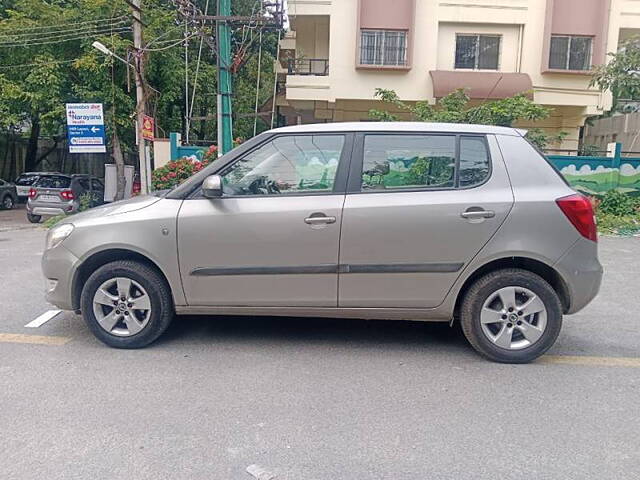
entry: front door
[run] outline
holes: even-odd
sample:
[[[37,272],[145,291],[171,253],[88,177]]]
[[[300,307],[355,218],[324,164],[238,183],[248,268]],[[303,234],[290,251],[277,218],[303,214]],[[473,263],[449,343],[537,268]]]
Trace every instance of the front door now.
[[[337,307],[337,270],[340,227],[350,149],[350,135],[282,135],[272,138],[218,173],[223,177],[223,197],[216,199],[197,197],[184,200],[178,216],[178,239],[180,268],[187,304],[197,306],[304,306]]]
[[[495,144],[495,139],[482,136],[446,134],[366,134],[356,142],[359,154],[354,158],[350,183],[344,209],[340,253],[339,307],[431,308],[440,304],[466,264],[470,261],[497,230],[513,205],[513,197],[502,159],[496,149],[488,147]]]

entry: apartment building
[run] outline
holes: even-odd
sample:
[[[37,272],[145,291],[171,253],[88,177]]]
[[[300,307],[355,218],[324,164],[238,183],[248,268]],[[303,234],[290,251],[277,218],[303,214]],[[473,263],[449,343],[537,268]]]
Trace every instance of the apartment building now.
[[[367,120],[369,109],[381,107],[373,98],[376,87],[394,89],[404,101],[435,101],[458,88],[465,88],[474,103],[507,97],[520,92],[530,92],[536,102],[554,109],[551,117],[535,126],[553,132],[565,131],[568,135],[559,147],[572,149],[577,147],[580,128],[587,117],[601,114],[611,108],[611,95],[590,86],[592,67],[606,61],[607,52],[615,51],[622,40],[640,33],[640,0],[288,0],[290,29],[281,40],[278,67],[282,87],[277,98],[279,113],[286,124],[334,121]],[[521,123],[524,128],[535,125]]]

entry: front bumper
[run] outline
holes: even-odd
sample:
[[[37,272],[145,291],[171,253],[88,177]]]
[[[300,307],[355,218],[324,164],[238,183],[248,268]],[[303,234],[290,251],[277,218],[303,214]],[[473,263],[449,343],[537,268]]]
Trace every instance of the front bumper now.
[[[570,314],[578,312],[588,305],[596,296],[600,288],[603,274],[603,266],[598,262],[597,251],[597,244],[589,240],[581,238],[564,254],[556,264],[555,267],[562,275],[568,287],[570,296],[570,304],[567,313]]]
[[[45,297],[48,302],[63,310],[72,310],[73,301],[72,296],[73,280],[74,274],[79,264],[79,259],[61,244],[53,248],[44,252],[41,263],[43,273],[46,279]]]

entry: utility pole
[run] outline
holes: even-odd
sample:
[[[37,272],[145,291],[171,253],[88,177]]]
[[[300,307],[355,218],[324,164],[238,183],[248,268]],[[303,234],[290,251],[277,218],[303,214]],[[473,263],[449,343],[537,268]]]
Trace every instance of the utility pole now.
[[[146,149],[146,141],[143,136],[143,130],[145,111],[144,70],[144,59],[141,12],[142,12],[142,0],[130,0],[129,4],[132,8],[133,23],[132,27],[133,31],[133,40],[135,52],[135,68],[136,100],[136,125],[141,187],[141,193],[146,195],[149,191],[149,177]]]
[[[227,19],[221,17],[231,17],[231,0],[217,0],[217,18],[216,23],[217,57],[217,78],[218,82],[217,105],[217,134],[219,153],[222,154],[226,153],[233,148],[232,119],[232,107],[231,100],[232,90],[230,65],[231,67],[231,30],[229,25]]]

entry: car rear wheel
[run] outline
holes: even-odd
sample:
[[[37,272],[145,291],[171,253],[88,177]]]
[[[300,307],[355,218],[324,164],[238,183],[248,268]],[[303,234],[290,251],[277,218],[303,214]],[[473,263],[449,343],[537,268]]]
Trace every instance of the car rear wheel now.
[[[142,263],[133,261],[116,261],[98,268],[87,280],[81,294],[81,306],[83,317],[93,334],[106,345],[117,348],[140,348],[148,345],[154,341],[166,330],[174,316],[174,311],[170,289],[162,275],[152,268]]]
[[[460,313],[461,324],[464,334],[472,346],[482,355],[491,360],[504,363],[528,363],[545,353],[556,341],[562,325],[562,307],[559,297],[549,283],[534,273],[520,269],[502,269],[488,274],[480,278],[469,288],[462,302]]]
[[[27,218],[30,223],[38,223],[40,222],[42,217],[39,215],[35,215],[27,213]]]
[[[2,200],[1,205],[0,203],[1,208],[7,210],[12,209],[14,205],[14,201],[11,195],[6,195]]]

